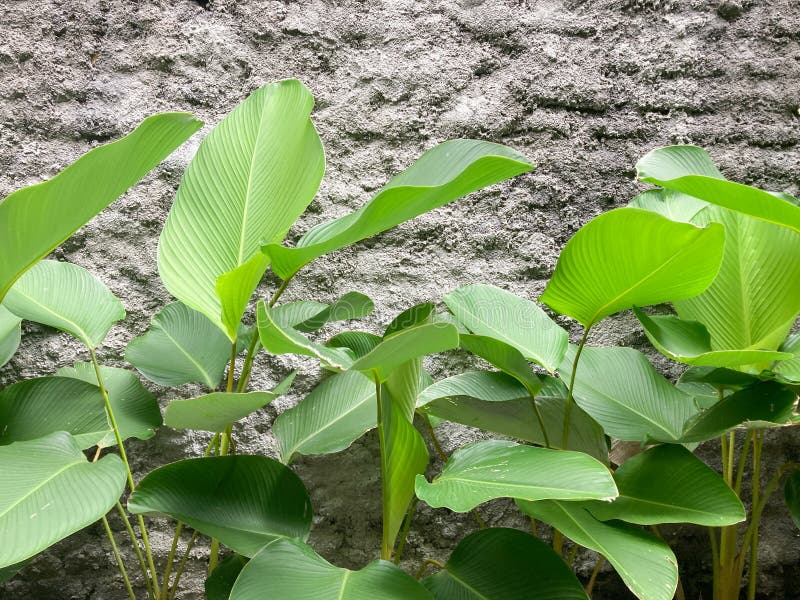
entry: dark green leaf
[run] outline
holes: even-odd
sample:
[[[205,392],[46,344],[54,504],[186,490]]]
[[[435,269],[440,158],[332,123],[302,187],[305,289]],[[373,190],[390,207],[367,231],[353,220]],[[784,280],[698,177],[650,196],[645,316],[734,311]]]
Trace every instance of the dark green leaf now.
[[[528,391],[529,396],[534,397],[541,389],[543,384],[539,377],[535,374],[522,354],[514,347],[502,341],[491,337],[476,335],[460,335],[460,344],[462,348],[482,358],[497,368],[517,379]]]
[[[206,600],[229,600],[230,594],[237,578],[248,561],[248,559],[238,554],[234,554],[229,556],[219,563],[212,573],[205,581],[204,587]]]

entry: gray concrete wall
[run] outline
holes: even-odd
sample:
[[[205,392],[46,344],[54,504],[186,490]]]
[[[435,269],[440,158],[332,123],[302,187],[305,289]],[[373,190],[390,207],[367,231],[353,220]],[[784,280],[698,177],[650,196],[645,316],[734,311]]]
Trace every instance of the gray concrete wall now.
[[[735,180],[797,194],[800,181],[800,85],[800,8],[795,0],[303,0],[298,2],[257,0],[0,0],[0,196],[52,175],[95,144],[121,136],[154,111],[189,110],[211,125],[256,87],[279,78],[300,77],[318,98],[314,118],[327,151],[328,167],[320,195],[290,235],[290,241],[316,223],[359,207],[375,189],[437,142],[456,137],[478,137],[509,144],[540,165],[536,172],[471,196],[361,244],[325,258],[303,272],[285,298],[328,300],[351,289],[373,296],[378,309],[365,325],[375,329],[410,304],[433,299],[465,283],[490,282],[531,298],[539,295],[567,238],[594,215],[627,202],[640,187],[633,182],[633,165],[649,148],[674,143],[695,143],[707,147],[725,174]],[[126,343],[145,329],[153,312],[170,300],[156,275],[156,241],[184,168],[202,136],[198,134],[132,191],[64,244],[55,255],[93,270],[123,299],[129,318],[114,330],[100,354],[109,364],[120,365]],[[343,454],[301,460],[296,469],[310,489],[316,513],[312,544],[337,565],[357,567],[377,556],[379,544],[379,458],[375,437],[368,435]],[[123,592],[99,525],[69,538],[41,556],[17,580],[0,587],[0,598],[121,599]],[[763,598],[797,598],[800,551],[796,532],[778,500],[769,507],[761,553]],[[253,385],[269,386],[292,367],[302,368],[294,392],[236,430],[241,450],[275,454],[269,430],[275,415],[301,398],[318,381],[318,369],[309,361],[261,356]],[[86,355],[65,336],[29,324],[18,356],[0,372],[0,387],[23,377],[41,376]],[[469,518],[422,508],[412,528],[407,555],[410,568],[427,556],[445,560],[456,541],[476,527]],[[198,453],[208,438],[164,430],[151,442],[129,444],[138,477],[160,464]],[[691,590],[709,578],[705,533],[697,527],[670,529]],[[645,345],[636,321],[624,314],[610,319],[593,336],[592,342]],[[790,432],[768,437],[771,466],[798,455],[798,435]],[[183,598],[201,598],[203,548],[194,552]],[[483,509],[491,523],[525,526],[508,503],[496,502]],[[447,375],[470,361],[456,354],[428,363],[435,376]],[[475,433],[450,426],[441,435],[448,451],[473,438]],[[153,539],[162,559],[172,535],[165,522],[155,521]],[[601,597],[627,597],[610,572],[600,581]],[[197,391],[152,388],[163,401]],[[588,554],[581,559],[583,573],[593,565]]]

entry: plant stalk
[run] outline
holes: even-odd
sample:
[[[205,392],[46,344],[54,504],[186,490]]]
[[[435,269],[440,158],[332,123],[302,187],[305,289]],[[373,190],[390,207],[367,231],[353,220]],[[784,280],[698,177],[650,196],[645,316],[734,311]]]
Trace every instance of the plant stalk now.
[[[382,535],[381,558],[384,560],[390,561],[392,557],[392,549],[388,535],[389,509],[387,495],[388,463],[387,450],[383,420],[383,409],[382,386],[379,378],[376,372],[374,378],[376,389],[377,417],[377,427],[379,440],[381,463],[382,516]]]
[[[125,566],[120,554],[115,540],[107,519],[105,515],[101,519],[108,538],[111,544],[112,550],[123,578],[125,586],[129,596],[130,600],[136,600]]]
[[[183,523],[178,521],[173,539],[167,559],[163,579],[161,600],[168,600],[169,580],[173,563],[177,550],[177,548],[183,528]]]
[[[567,399],[565,408],[564,423],[562,435],[562,449],[568,449],[572,404],[574,403],[574,399],[573,395],[578,363],[584,347],[587,341],[591,327],[587,327],[579,344],[572,366]]]
[[[187,545],[187,547],[176,571],[174,580],[169,592],[169,600],[175,600],[180,579],[184,571],[191,550],[197,537],[197,531],[194,531]]]
[[[602,567],[605,562],[605,557],[601,554],[598,559],[593,570],[588,583],[585,589],[587,596],[591,597],[597,578]]]
[[[151,600],[155,600],[152,584],[148,571],[146,563],[140,547],[139,542],[121,503],[117,501],[116,507],[131,540],[136,553],[142,575],[148,591],[148,596]]]
[[[410,528],[411,523],[419,501],[419,499],[415,496],[412,500],[402,527],[398,544],[394,559],[395,564],[399,565],[401,560],[406,541]]]

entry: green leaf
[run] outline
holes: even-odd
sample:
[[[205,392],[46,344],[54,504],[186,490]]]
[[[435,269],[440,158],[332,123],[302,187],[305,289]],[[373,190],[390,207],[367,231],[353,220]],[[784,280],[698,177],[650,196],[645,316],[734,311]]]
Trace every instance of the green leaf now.
[[[797,527],[800,528],[800,471],[795,471],[786,479],[784,490],[784,498],[792,519]]]
[[[298,242],[295,248],[288,248],[272,243],[262,249],[271,257],[273,271],[283,279],[287,279],[308,263],[325,254],[357,242],[484,187],[532,170],[533,166],[522,156],[505,146],[477,140],[453,140],[441,144],[428,151],[404,172],[396,176],[370,201],[360,209],[337,219],[323,223],[309,230]]]
[[[285,304],[272,309],[273,318],[282,325],[287,325],[306,333],[317,331],[327,323],[339,321],[346,321],[363,317],[369,315],[374,309],[374,303],[369,297],[358,292],[349,292],[330,305],[311,301],[298,301]]]
[[[360,358],[372,351],[382,340],[382,337],[368,332],[352,331],[347,331],[338,334],[331,338],[326,344],[331,347],[344,348],[350,351],[354,359]]]
[[[431,322],[435,307],[433,303],[422,303],[405,310],[395,317],[385,330],[383,337],[387,338],[400,331],[423,324]]]
[[[217,388],[231,353],[231,345],[227,337],[202,314],[178,302],[167,305],[153,318],[149,330],[142,336],[131,341],[126,350],[125,359],[140,371],[144,377],[162,386],[178,386],[193,382],[201,383],[210,389]]]
[[[491,337],[467,334],[460,336],[460,347],[482,358],[497,368],[517,379],[528,391],[530,397],[536,396],[541,389],[543,384],[541,380],[533,371],[525,358],[516,348],[500,340]]]
[[[141,481],[128,501],[128,508],[134,514],[165,514],[177,519],[205,534],[215,538],[233,550],[245,556],[253,556],[268,542],[282,538],[307,538],[310,529],[312,514],[308,495],[300,479],[289,469],[277,461],[262,456],[234,455],[183,460],[158,468],[150,473]]]
[[[767,427],[777,424],[785,424],[790,422],[796,400],[796,394],[774,381],[763,381],[733,393],[696,416],[686,423],[685,430],[681,438],[681,442],[700,442],[715,438],[743,424],[749,427]]]
[[[265,85],[254,92],[223,119],[203,141],[185,173],[159,243],[158,259],[159,273],[168,291],[184,303],[205,315],[234,342],[243,312],[268,263],[268,258],[260,256],[260,245],[267,243],[279,243],[316,194],[324,169],[324,151],[309,115],[315,102],[309,90],[297,80],[286,80]]]
[[[401,569],[386,561],[375,561],[358,571],[335,567],[318,555],[308,546],[297,541],[281,540],[266,546],[248,562],[233,587],[230,600],[264,600],[265,590],[269,590],[270,597],[284,599],[321,600],[362,600],[370,598],[385,600],[433,600],[424,587]]]
[[[746,517],[745,510],[735,493],[718,474],[682,446],[678,445],[661,445],[649,449],[629,459],[613,474],[620,496],[611,503],[592,502],[585,505],[595,517],[604,521],[618,519],[642,525],[650,525],[664,523],[691,523],[713,527],[727,526],[743,521]]]
[[[171,401],[167,407],[165,414],[165,425],[177,429],[189,429],[222,432],[228,424],[234,423],[247,416],[257,411],[279,396],[275,393],[259,391],[245,393],[233,393],[217,392],[190,399],[179,399]]]
[[[686,320],[670,315],[660,315],[648,316],[635,306],[633,310],[641,323],[648,338],[655,348],[670,358],[683,363],[698,366],[712,366],[730,368],[735,368],[757,363],[761,364],[784,359],[791,358],[792,354],[763,350],[712,350],[710,334],[702,323]]]
[[[0,546],[0,568],[18,563],[101,518],[113,507],[122,493],[126,480],[125,467],[117,455],[109,454],[94,463],[89,463],[72,437],[67,432],[58,432],[45,437],[0,447],[0,528],[3,532],[3,542]]]
[[[49,260],[39,262],[20,278],[8,292],[4,305],[11,311],[23,319],[47,325],[70,333],[90,349],[94,349],[102,343],[113,324],[125,317],[125,311],[121,303],[103,283],[87,270],[74,264]]]
[[[572,317],[588,328],[609,315],[634,306],[644,306],[682,299],[699,294],[711,284],[719,268],[724,242],[724,228],[716,223],[702,229],[689,224],[675,222],[649,211],[633,208],[620,208],[603,214],[591,220],[572,237],[560,255],[555,271],[540,300],[559,313]]]
[[[4,583],[10,580],[19,572],[27,566],[33,559],[31,558],[9,566],[0,568],[0,583]]]
[[[638,179],[698,198],[741,213],[800,232],[800,208],[775,194],[755,188],[725,180],[713,163],[705,149],[693,146],[671,146],[653,150],[640,160],[636,166]]]
[[[18,190],[0,202],[0,229],[3,233],[3,250],[0,254],[0,302],[17,279],[30,267],[45,256],[132,186],[200,128],[202,123],[187,113],[166,113],[148,117],[131,133],[120,140],[100,146],[89,151],[50,180]]]
[[[672,600],[678,581],[678,566],[674,554],[665,542],[637,528],[616,521],[605,523],[596,519],[579,503],[551,501],[533,502],[517,501],[518,505],[523,512],[556,528],[575,543],[600,553],[608,560],[631,591],[641,600]]]
[[[446,507],[457,512],[465,512],[488,500],[504,497],[532,500],[551,499],[576,500],[609,500],[617,496],[617,489],[607,468],[600,462],[583,453],[526,446],[500,440],[489,440],[469,444],[456,451],[448,461],[441,474],[429,484],[422,475],[417,477],[416,490],[418,497],[433,507]]]
[[[477,531],[464,538],[454,550],[443,571],[422,580],[423,585],[432,592],[436,600],[587,600],[587,595],[580,582],[561,558],[545,542],[518,530],[502,528],[491,528]]]
[[[162,416],[157,400],[142,384],[135,374],[125,369],[101,366],[100,373],[112,407],[120,434],[123,440],[133,437],[143,440],[151,439],[155,434],[155,430],[162,425]],[[91,363],[79,362],[70,367],[62,367],[56,372],[58,376],[75,378],[96,386],[98,384],[97,375]],[[105,437],[98,442],[99,447],[110,447],[116,445],[116,438],[109,423]],[[105,415],[104,406],[101,412]]]
[[[707,290],[695,297],[676,302],[675,307],[680,318],[701,322],[711,335],[711,350],[776,350],[786,337],[800,310],[800,259],[800,234],[714,206],[710,206],[696,216],[696,222],[705,223],[717,222],[724,226],[726,239],[724,254],[718,276]],[[775,360],[778,355],[768,355],[758,370],[768,367],[771,360]]]
[[[429,323],[402,330],[387,337],[370,352],[355,361],[350,368],[354,370],[373,373],[377,375],[381,381],[385,381],[393,370],[411,359],[456,348],[459,343],[459,337],[457,329],[452,325],[444,323]]]
[[[478,371],[462,373],[435,383],[423,390],[418,398],[418,409],[421,413],[542,445],[545,441],[533,405],[533,401],[524,386],[512,377],[504,373]],[[544,386],[536,398],[552,447],[560,448],[567,391],[561,380],[546,376]],[[604,432],[600,426],[580,408],[575,407],[571,415],[569,449],[584,452],[603,462],[607,462],[608,456]]]
[[[475,334],[492,337],[508,344],[519,350],[524,357],[537,363],[549,371],[554,372],[561,362],[568,347],[568,333],[550,319],[535,303],[490,285],[468,285],[446,295],[443,300],[459,321]]]
[[[679,379],[679,383],[701,383],[725,389],[741,389],[759,381],[759,378],[751,374],[724,368],[700,367],[691,367],[684,372]]]
[[[7,309],[2,305],[0,305],[0,367],[6,364],[13,356],[16,352],[21,339],[21,319]]]
[[[638,195],[627,205],[632,208],[639,208],[657,213],[671,220],[679,222],[690,223],[697,213],[708,205],[706,202],[685,194],[666,189],[653,189]]]
[[[273,425],[273,432],[279,443],[281,460],[288,465],[298,454],[312,455],[337,452],[345,449],[366,432],[376,426],[375,383],[359,372],[353,371],[333,375],[323,381],[301,402],[278,416]]]
[[[780,351],[792,354],[793,358],[782,361],[775,365],[774,372],[787,379],[794,382],[800,383],[800,331],[790,336],[780,347]],[[0,358],[0,365],[3,363]]]
[[[227,557],[219,563],[210,576],[205,581],[204,587],[206,600],[229,600],[230,594],[237,578],[246,564],[248,563],[248,559],[238,554],[234,554]]]
[[[579,361],[573,393],[576,403],[602,426],[606,433],[623,441],[646,442],[652,441],[677,442],[681,440],[684,425],[689,418],[698,412],[693,398],[672,385],[652,367],[643,354],[631,348],[607,347],[585,347]],[[571,348],[559,372],[565,382],[569,382],[574,349]]]

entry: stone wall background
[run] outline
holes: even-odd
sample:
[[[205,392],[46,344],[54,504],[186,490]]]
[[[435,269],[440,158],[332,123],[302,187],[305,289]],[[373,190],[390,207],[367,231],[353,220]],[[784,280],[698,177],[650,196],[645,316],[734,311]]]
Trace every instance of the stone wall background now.
[[[539,164],[535,172],[449,205],[357,246],[325,257],[300,275],[284,298],[330,300],[350,289],[375,298],[377,310],[364,325],[375,330],[402,309],[471,282],[490,282],[534,299],[541,292],[566,240],[593,215],[626,203],[641,187],[633,182],[635,161],[654,146],[690,142],[707,147],[729,179],[797,194],[800,183],[800,7],[795,0],[299,0],[0,0],[0,196],[54,174],[94,145],[122,136],[151,112],[186,109],[212,125],[258,85],[285,77],[300,77],[318,98],[314,118],[326,148],[329,165],[320,194],[289,236],[290,242],[312,225],[358,207],[389,178],[437,142],[456,137],[478,137],[509,144]],[[129,317],[113,331],[100,354],[109,364],[121,366],[126,343],[145,330],[153,313],[170,300],[156,275],[156,242],[182,173],[203,134],[198,134],[136,187],[57,250],[56,256],[92,269],[124,301]],[[359,567],[377,556],[380,536],[379,457],[375,436],[368,435],[342,454],[301,460],[295,468],[310,489],[316,516],[311,542],[325,557],[342,566]],[[0,599],[120,599],[123,589],[99,525],[61,542],[0,591]],[[761,556],[763,598],[799,598],[800,554],[798,535],[777,495],[766,513]],[[275,454],[269,428],[274,416],[300,399],[317,381],[320,373],[309,360],[260,356],[253,386],[270,386],[291,368],[302,368],[293,392],[236,432],[242,451]],[[19,354],[0,373],[0,387],[23,377],[41,376],[87,356],[66,336],[28,324]],[[414,569],[425,556],[445,560],[457,541],[476,527],[472,519],[421,507],[410,534],[405,563]],[[138,477],[158,465],[200,452],[208,438],[164,429],[149,443],[129,443]],[[711,576],[705,532],[689,526],[665,531],[675,539],[689,598],[695,598]],[[608,320],[591,341],[647,347],[636,320],[623,314]],[[798,433],[782,432],[768,437],[769,467],[800,458]],[[508,502],[494,502],[483,511],[491,524],[525,527]],[[183,599],[202,598],[202,549],[193,553]],[[437,379],[469,363],[467,356],[456,354],[428,363]],[[614,574],[605,570],[597,597],[629,598]],[[448,452],[476,436],[462,427],[448,427],[441,434]],[[173,534],[164,521],[154,523],[152,536],[162,558]],[[198,390],[162,390],[148,384],[163,401]],[[582,573],[592,568],[593,557],[581,554]],[[674,367],[652,358],[674,375]],[[703,451],[712,461],[716,448]]]

